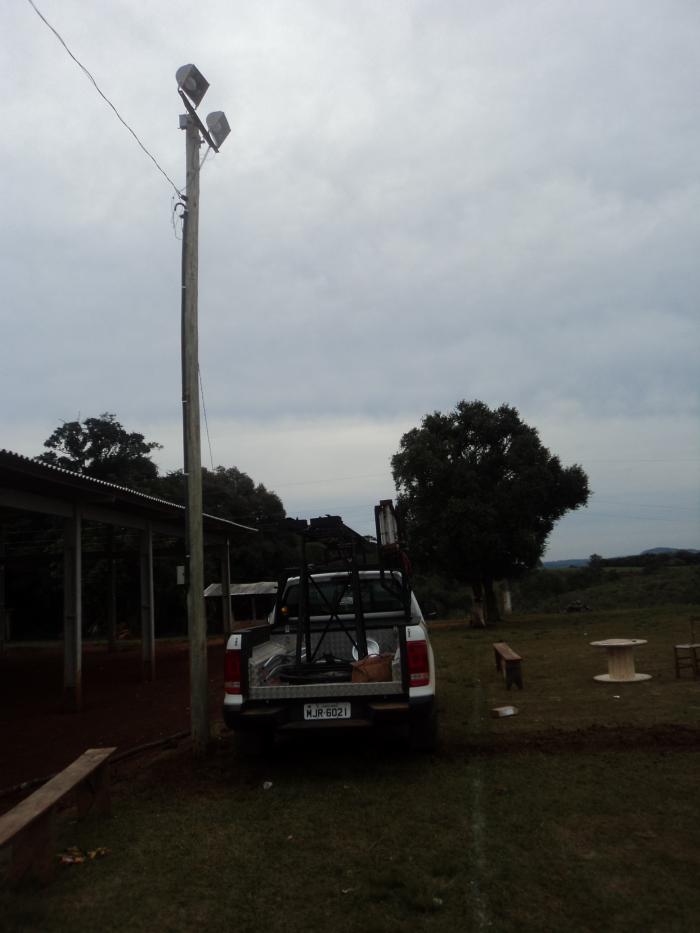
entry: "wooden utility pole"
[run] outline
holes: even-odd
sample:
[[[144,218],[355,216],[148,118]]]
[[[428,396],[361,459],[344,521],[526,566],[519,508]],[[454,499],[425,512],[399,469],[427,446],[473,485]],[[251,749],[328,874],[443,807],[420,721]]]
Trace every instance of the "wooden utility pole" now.
[[[201,142],[200,132],[192,117],[188,116],[180,119],[186,130],[186,200],[183,217],[182,260],[182,382],[184,469],[186,485],[186,581],[190,659],[191,715],[191,730],[195,754],[204,754],[210,738],[209,723],[207,662],[207,635],[204,599],[202,500],[200,415],[198,380],[198,245],[199,197],[199,153]]]
[[[223,111],[215,111],[206,116],[206,128],[195,111],[210,85],[194,64],[190,63],[177,68],[176,77],[179,95],[188,113],[180,116],[180,128],[186,130],[186,196],[182,197],[183,215],[182,277],[182,388],[184,455],[184,470],[186,481],[186,561],[185,565],[190,654],[191,708],[191,730],[195,754],[203,754],[207,748],[210,734],[209,725],[207,663],[207,632],[204,602],[203,541],[198,342],[198,246],[200,147],[203,138],[216,153],[231,131]]]

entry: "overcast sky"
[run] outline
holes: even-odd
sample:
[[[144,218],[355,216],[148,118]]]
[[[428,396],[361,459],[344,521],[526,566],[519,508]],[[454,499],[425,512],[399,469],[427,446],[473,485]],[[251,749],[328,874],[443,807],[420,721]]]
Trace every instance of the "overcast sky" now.
[[[451,409],[460,399],[512,404],[564,462],[583,465],[594,492],[589,507],[562,520],[550,539],[549,559],[630,553],[657,546],[700,547],[700,436],[698,417],[700,154],[700,4],[693,0],[235,0],[103,0],[36,0],[37,5],[178,187],[184,183],[184,144],[174,71],[194,61],[212,84],[200,110],[225,110],[233,131],[220,152],[202,167],[200,234],[200,359],[214,464],[235,465],[278,493],[290,515],[340,514],[360,532],[372,530],[372,504],[394,493],[389,462],[404,433],[430,411]],[[180,242],[172,221],[172,189],[26,0],[5,0],[0,11],[3,75],[3,219],[0,234],[2,340],[0,353],[1,447],[34,456],[60,421],[114,412],[126,428],[165,445],[156,458],[163,470],[181,467]],[[202,462],[212,465],[205,435]]]

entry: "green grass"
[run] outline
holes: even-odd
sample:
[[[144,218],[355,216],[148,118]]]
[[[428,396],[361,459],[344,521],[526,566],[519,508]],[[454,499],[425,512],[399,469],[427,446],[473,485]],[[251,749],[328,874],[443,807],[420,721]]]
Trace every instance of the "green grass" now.
[[[92,928],[107,931],[367,931],[428,930],[451,931],[688,931],[697,925],[697,879],[700,875],[700,829],[697,819],[698,740],[700,736],[700,682],[673,678],[672,644],[687,635],[688,611],[670,609],[563,616],[522,616],[484,632],[457,626],[433,631],[440,678],[441,740],[437,754],[415,758],[387,739],[361,736],[334,742],[284,741],[266,759],[252,756],[223,734],[206,762],[194,762],[185,751],[165,753],[145,771],[123,771],[116,789],[113,819],[63,823],[60,844],[111,849],[104,859],[61,870],[50,888],[0,891],[0,910],[6,930],[69,931]],[[637,653],[637,669],[654,674],[651,682],[606,686],[591,679],[605,668],[604,654],[587,643],[618,634],[648,639]],[[524,658],[525,690],[508,692],[494,669],[491,642],[506,639]],[[491,719],[489,708],[509,703],[519,708],[517,717]]]

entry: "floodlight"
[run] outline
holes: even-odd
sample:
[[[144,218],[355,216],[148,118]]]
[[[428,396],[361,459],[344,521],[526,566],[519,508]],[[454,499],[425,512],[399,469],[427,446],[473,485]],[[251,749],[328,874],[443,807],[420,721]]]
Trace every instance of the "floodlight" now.
[[[399,547],[399,537],[397,520],[392,500],[381,500],[378,506],[375,506],[375,516],[378,533],[377,537],[379,545],[383,548],[388,549],[394,549]]]
[[[209,86],[208,82],[194,64],[186,64],[177,69],[176,74],[176,78],[178,85],[178,89],[185,93],[196,107],[197,107],[203,98]]]
[[[206,122],[209,133],[213,140],[217,149],[221,146],[223,142],[230,132],[230,127],[223,111],[216,111],[207,115]]]

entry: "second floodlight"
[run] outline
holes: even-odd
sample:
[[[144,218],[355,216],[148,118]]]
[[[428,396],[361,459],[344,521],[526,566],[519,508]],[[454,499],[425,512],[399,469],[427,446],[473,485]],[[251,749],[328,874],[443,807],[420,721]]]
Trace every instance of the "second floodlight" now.
[[[182,66],[176,70],[176,77],[178,88],[191,100],[196,108],[203,98],[209,86],[208,82],[194,64],[190,63]]]
[[[223,111],[216,111],[207,115],[206,122],[209,133],[213,140],[217,149],[220,148],[223,142],[230,133],[230,127]]]

